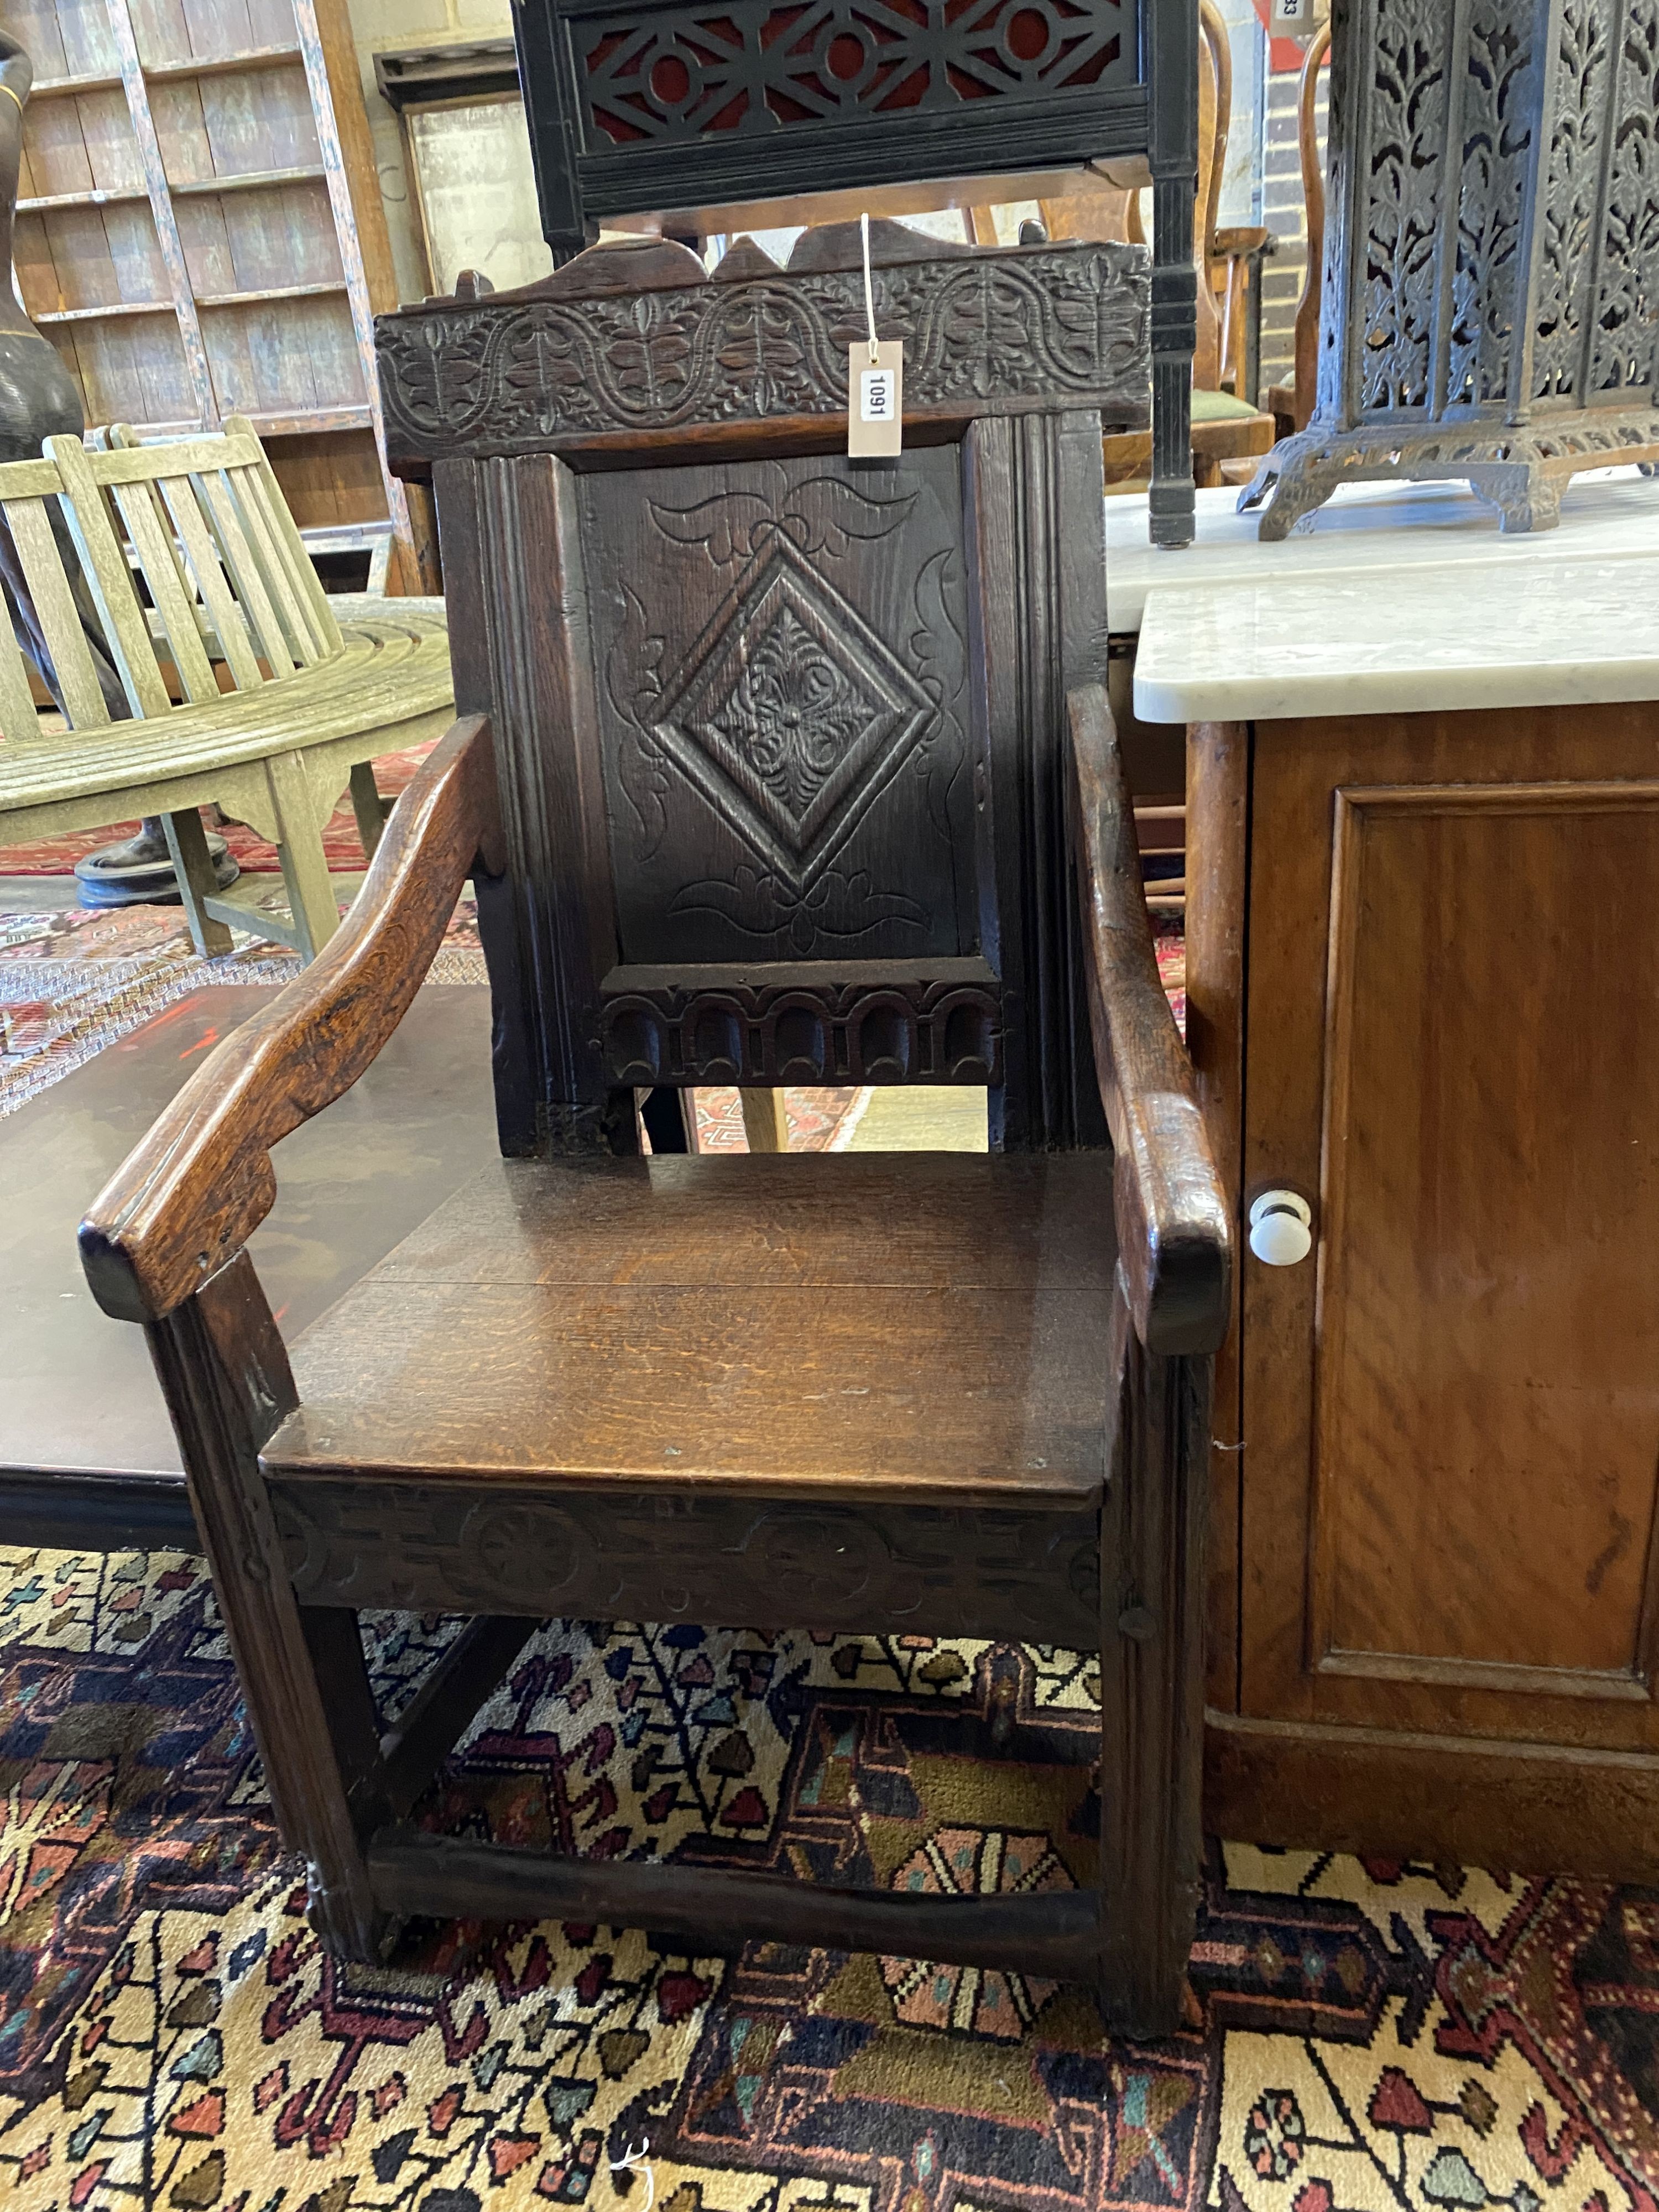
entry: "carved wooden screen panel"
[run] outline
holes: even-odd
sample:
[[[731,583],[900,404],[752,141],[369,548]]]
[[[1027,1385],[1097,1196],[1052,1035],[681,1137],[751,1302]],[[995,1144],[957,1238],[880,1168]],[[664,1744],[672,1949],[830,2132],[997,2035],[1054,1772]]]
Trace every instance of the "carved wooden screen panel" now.
[[[1338,0],[1332,92],[1333,222],[1328,232],[1322,409],[1351,421],[1425,410],[1431,420],[1529,405],[1553,411],[1652,397],[1659,326],[1653,295],[1659,248],[1659,0]]]
[[[599,713],[623,960],[792,960],[977,951],[964,719],[966,611],[960,553],[957,448],[926,451],[878,473],[834,458],[642,472],[623,507],[599,477],[583,479],[584,541],[604,675]]]
[[[663,205],[712,204],[908,180],[1044,167],[1147,149],[1152,132],[1147,83],[1155,55],[1143,45],[1140,6],[1129,0],[869,0],[860,8],[774,0],[724,0],[712,8],[629,0],[598,7],[558,0],[528,0],[515,24],[532,139],[537,146],[550,241],[580,244],[584,222]],[[1170,43],[1169,6],[1149,10],[1152,39]]]
[[[961,447],[952,444],[915,451],[889,467],[823,456],[646,471],[580,477],[578,490],[619,963],[605,985],[608,1074],[615,1083],[754,1076],[765,1066],[798,1080],[991,1080],[999,1072],[996,976],[982,956],[981,909],[993,895],[988,826],[974,797],[986,774],[970,703]]]

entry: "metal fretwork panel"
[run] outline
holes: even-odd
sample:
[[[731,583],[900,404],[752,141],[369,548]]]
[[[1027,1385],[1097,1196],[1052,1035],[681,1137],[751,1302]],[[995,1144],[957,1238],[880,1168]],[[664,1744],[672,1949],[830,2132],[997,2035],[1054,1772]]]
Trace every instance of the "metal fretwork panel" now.
[[[1659,0],[1334,0],[1329,191],[1318,407],[1307,428],[1267,456],[1243,504],[1272,497],[1262,534],[1279,537],[1342,480],[1393,476],[1464,478],[1499,507],[1505,529],[1552,526],[1562,486],[1577,469],[1659,458],[1655,356],[1659,348]]]

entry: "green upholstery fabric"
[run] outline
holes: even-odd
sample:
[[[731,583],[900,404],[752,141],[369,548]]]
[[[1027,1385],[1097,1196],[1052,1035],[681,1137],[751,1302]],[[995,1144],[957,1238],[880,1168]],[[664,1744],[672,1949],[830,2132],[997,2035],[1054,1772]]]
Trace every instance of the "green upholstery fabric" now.
[[[1194,425],[1229,420],[1243,420],[1255,416],[1259,410],[1248,402],[1225,392],[1194,389],[1192,393],[1192,421]]]

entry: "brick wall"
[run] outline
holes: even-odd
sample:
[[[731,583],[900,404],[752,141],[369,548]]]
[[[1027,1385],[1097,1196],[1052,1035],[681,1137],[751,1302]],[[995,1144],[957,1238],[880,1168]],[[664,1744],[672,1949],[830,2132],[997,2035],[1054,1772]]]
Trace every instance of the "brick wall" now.
[[[1268,75],[1265,102],[1261,221],[1279,241],[1277,251],[1263,265],[1261,342],[1261,390],[1264,395],[1269,386],[1287,378],[1291,369],[1294,320],[1303,284],[1306,261],[1306,221],[1297,141],[1298,71],[1285,71]],[[1322,161],[1323,156],[1328,69],[1321,70],[1316,112]]]

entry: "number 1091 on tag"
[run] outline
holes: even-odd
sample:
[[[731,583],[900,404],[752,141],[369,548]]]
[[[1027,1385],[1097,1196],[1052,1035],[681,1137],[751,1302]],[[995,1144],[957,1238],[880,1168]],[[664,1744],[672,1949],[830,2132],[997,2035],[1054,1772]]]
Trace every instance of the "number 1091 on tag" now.
[[[874,362],[868,343],[854,344],[849,348],[848,381],[848,453],[855,457],[895,457],[902,451],[903,396],[902,344],[899,340],[878,343]]]

